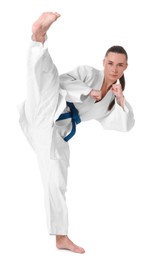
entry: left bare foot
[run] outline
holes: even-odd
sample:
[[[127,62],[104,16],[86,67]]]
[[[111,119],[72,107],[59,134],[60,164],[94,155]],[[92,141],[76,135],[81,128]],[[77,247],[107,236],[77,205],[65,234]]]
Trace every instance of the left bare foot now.
[[[56,238],[56,247],[59,249],[64,249],[69,250],[75,253],[81,253],[79,254],[85,253],[85,250],[82,248],[74,244],[68,237],[68,236],[57,235]]]

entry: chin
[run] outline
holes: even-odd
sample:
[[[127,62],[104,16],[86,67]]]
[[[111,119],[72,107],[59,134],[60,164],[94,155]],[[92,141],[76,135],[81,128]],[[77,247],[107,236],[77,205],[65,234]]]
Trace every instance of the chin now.
[[[118,78],[114,77],[112,77],[111,76],[110,81],[112,81],[112,83],[116,82]]]

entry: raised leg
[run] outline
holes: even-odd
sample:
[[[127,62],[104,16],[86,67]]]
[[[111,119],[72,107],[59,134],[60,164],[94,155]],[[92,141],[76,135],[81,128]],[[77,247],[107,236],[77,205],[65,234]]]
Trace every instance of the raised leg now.
[[[54,114],[58,103],[59,89],[59,78],[57,69],[53,62],[51,57],[48,51],[48,48],[43,44],[45,40],[45,36],[47,31],[55,20],[56,21],[59,16],[61,16],[56,13],[48,12],[50,13],[43,13],[37,21],[33,24],[32,29],[32,39],[29,50],[28,54],[27,67],[27,97],[25,107],[26,105],[26,113],[29,123],[38,126],[44,126],[49,123],[53,121]]]
[[[58,102],[59,90],[59,78],[57,70],[47,50],[44,45],[47,31],[55,20],[56,21],[60,16],[58,13],[48,12],[42,14],[32,27],[32,45],[29,52],[28,63],[28,92],[26,106],[26,111],[29,122],[40,130],[36,132],[36,140],[38,140],[38,144],[36,150],[40,168],[44,186],[45,194],[45,201],[47,216],[48,228],[50,234],[56,235],[56,247],[59,249],[67,249],[77,253],[85,253],[84,249],[74,244],[67,236],[68,230],[68,215],[65,196],[67,181],[67,169],[68,165],[62,160],[54,160],[50,159],[50,150],[52,135],[51,137],[50,122],[53,122],[53,118],[55,113]]]

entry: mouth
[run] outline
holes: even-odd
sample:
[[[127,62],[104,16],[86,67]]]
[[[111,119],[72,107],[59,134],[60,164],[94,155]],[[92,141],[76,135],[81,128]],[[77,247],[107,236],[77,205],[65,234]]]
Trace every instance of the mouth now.
[[[111,74],[110,76],[113,77],[117,77],[119,75],[115,74]]]

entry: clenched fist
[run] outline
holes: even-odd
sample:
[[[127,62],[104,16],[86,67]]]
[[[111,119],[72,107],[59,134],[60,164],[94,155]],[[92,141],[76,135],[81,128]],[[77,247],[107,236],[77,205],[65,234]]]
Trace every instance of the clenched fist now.
[[[97,101],[101,100],[102,96],[102,94],[100,90],[91,90],[91,93],[90,91],[89,96],[96,100]]]

